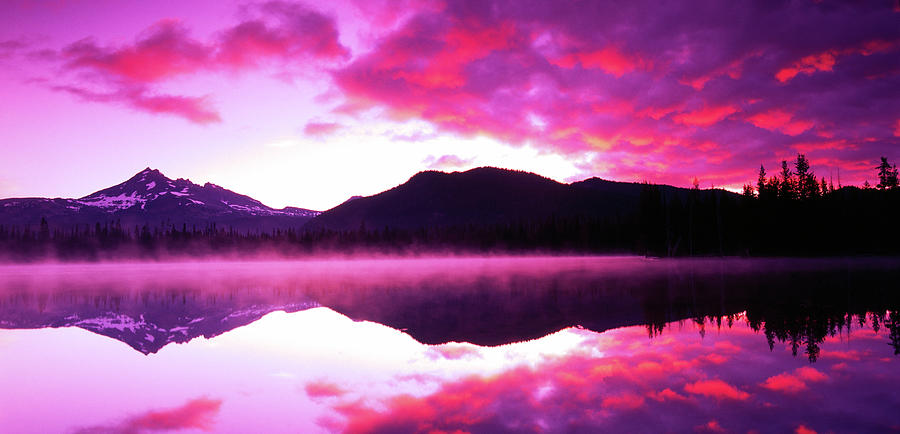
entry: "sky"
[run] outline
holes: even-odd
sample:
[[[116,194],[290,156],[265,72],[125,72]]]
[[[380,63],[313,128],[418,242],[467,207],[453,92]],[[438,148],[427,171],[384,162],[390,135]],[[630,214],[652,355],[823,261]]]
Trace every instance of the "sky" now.
[[[372,195],[401,183],[421,170],[457,171],[485,165],[531,171],[565,183],[591,177],[690,186],[695,176],[702,187],[738,188],[755,180],[761,163],[773,175],[781,162],[805,153],[817,175],[845,184],[877,183],[875,167],[883,155],[894,163],[900,156],[900,4],[895,0],[846,2],[818,1],[573,1],[339,0],[331,2],[271,1],[3,0],[0,25],[0,197],[79,197],[123,181],[146,167],[160,169],[167,177],[214,183],[278,207],[330,208],[355,195]]]

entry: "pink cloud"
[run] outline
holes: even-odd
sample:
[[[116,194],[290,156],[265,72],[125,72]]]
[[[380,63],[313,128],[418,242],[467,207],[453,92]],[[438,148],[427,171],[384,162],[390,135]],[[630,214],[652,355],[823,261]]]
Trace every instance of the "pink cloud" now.
[[[120,103],[144,112],[178,116],[199,124],[222,121],[219,115],[210,105],[207,97],[172,96],[159,94],[150,87],[175,77],[220,71],[245,72],[270,64],[287,68],[299,65],[306,69],[310,63],[341,61],[349,56],[349,50],[339,42],[337,29],[333,18],[298,4],[273,1],[250,8],[257,15],[224,30],[208,43],[193,38],[185,25],[177,20],[161,20],[138,34],[133,43],[115,47],[99,45],[91,39],[83,39],[67,46],[60,51],[64,69],[80,75],[71,83],[51,87],[90,101]],[[106,87],[108,91],[100,92],[86,90],[98,86]]]
[[[775,75],[776,79],[780,82],[787,82],[802,73],[808,75],[810,75],[818,71],[832,71],[839,58],[845,56],[856,54],[867,56],[878,53],[889,52],[900,48],[900,41],[871,40],[856,46],[843,49],[832,49],[806,56],[796,61],[790,66],[779,70]]]
[[[768,378],[762,385],[765,389],[791,394],[795,394],[808,389],[807,383],[824,381],[828,379],[827,375],[811,367],[803,367],[797,369],[792,373],[782,373]]]
[[[314,382],[307,383],[304,387],[305,393],[311,398],[330,398],[343,396],[347,391],[333,383],[322,381]]]
[[[145,88],[138,86],[123,86],[116,90],[108,93],[97,92],[79,87],[62,85],[64,86],[52,86],[53,89],[71,94],[85,101],[121,104],[133,109],[153,114],[175,115],[197,124],[205,124],[221,122],[221,118],[218,112],[212,108],[207,97],[195,97],[153,94],[148,92]]]
[[[154,82],[177,75],[195,72],[209,66],[210,48],[189,37],[187,29],[178,21],[166,20],[157,23],[140,34],[134,44],[115,49],[100,47],[90,40],[82,40],[68,46],[61,52],[66,60],[66,67],[74,69],[86,69],[142,83]]]
[[[817,71],[831,71],[836,62],[836,57],[834,52],[823,52],[804,57],[793,64],[789,67],[784,68],[778,71],[775,75],[776,79],[781,82],[789,81],[801,73],[809,75]]]
[[[579,64],[582,68],[589,69],[600,69],[617,77],[621,77],[625,74],[644,67],[646,62],[631,56],[628,56],[612,46],[608,46],[598,50],[582,52],[569,53],[557,58],[548,60],[553,64],[560,67],[570,69]]]
[[[263,17],[245,21],[225,31],[217,42],[215,58],[220,65],[236,68],[255,67],[261,62],[271,59],[292,62],[310,58],[328,60],[340,60],[349,56],[349,50],[340,43],[337,28],[333,19],[316,11],[295,3],[273,1],[262,4],[259,8]]]
[[[741,78],[746,62],[751,59],[761,57],[764,53],[760,50],[752,52],[718,68],[716,68],[698,77],[690,78],[682,78],[679,82],[690,86],[698,91],[703,89],[711,80],[726,76],[733,80],[737,80]]]
[[[305,125],[303,129],[303,133],[308,136],[325,136],[330,135],[341,129],[343,127],[340,123],[326,122],[310,122]]]
[[[348,57],[350,51],[339,42],[336,26],[332,18],[297,4],[269,2],[256,7],[259,17],[244,21],[221,32],[218,38],[206,43],[193,38],[184,24],[175,20],[162,20],[140,33],[132,44],[118,47],[102,47],[88,39],[71,44],[62,50],[68,68],[86,70],[141,83],[151,83],[181,75],[225,69],[253,69],[268,61],[277,61],[289,64],[309,59],[338,60]]]
[[[784,373],[768,378],[762,386],[770,390],[794,394],[807,389],[806,384],[798,378],[788,373]]]
[[[795,434],[817,434],[817,431],[816,431],[801,424],[794,430]]]
[[[825,357],[832,358],[840,360],[849,361],[858,361],[867,355],[858,350],[835,350],[823,349],[820,354],[820,357]]]
[[[77,432],[82,433],[101,432],[138,433],[149,431],[169,431],[191,429],[196,429],[204,431],[211,431],[222,404],[222,400],[205,398],[196,398],[179,407],[160,410],[152,410],[145,413],[130,417],[121,423],[113,426],[83,428]]]
[[[683,124],[693,126],[710,126],[718,122],[739,111],[735,106],[719,106],[717,107],[706,107],[692,111],[678,114],[673,117],[674,121]]]
[[[219,411],[222,401],[213,399],[199,398],[190,401],[180,407],[172,409],[152,411],[129,420],[126,426],[139,430],[170,430],[196,428],[205,431],[210,431],[214,422],[214,417]]]
[[[818,382],[827,380],[828,376],[820,371],[814,368],[810,367],[803,367],[798,369],[794,372],[798,377],[806,381],[811,382]]]
[[[756,114],[747,118],[749,122],[758,127],[774,131],[780,131],[791,136],[796,136],[806,131],[814,126],[813,122],[795,119],[793,114],[779,109],[775,109]]]
[[[221,119],[218,113],[209,107],[208,97],[193,97],[162,95],[149,95],[141,93],[140,94],[128,95],[127,101],[135,107],[147,112],[161,114],[173,114],[184,118],[195,123],[202,124],[220,122]]]
[[[669,388],[666,388],[659,392],[650,394],[649,397],[656,400],[661,401],[676,401],[685,402],[691,399],[676,392]]]
[[[731,385],[718,379],[712,380],[703,380],[692,383],[686,384],[684,388],[688,393],[710,397],[718,399],[741,400],[745,400],[750,397],[749,393],[742,391]]]
[[[718,421],[712,420],[705,424],[695,427],[695,431],[700,432],[718,433],[722,433],[727,432],[721,425]]]

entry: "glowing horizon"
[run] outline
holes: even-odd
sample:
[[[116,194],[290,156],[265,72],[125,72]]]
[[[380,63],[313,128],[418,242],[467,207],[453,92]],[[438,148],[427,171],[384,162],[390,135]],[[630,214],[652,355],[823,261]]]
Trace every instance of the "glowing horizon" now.
[[[895,96],[900,86],[900,8],[889,2],[842,3],[797,1],[774,5],[697,2],[669,4],[536,3],[411,0],[397,2],[343,0],[326,5],[285,1],[254,2],[205,0],[185,6],[179,2],[95,1],[9,1],[0,20],[0,89],[9,101],[0,111],[0,197],[79,197],[122,182],[144,167],[155,167],[169,177],[216,184],[280,208],[288,205],[324,211],[355,195],[371,195],[396,186],[423,169],[451,171],[490,166],[529,171],[565,183],[595,176],[625,182],[645,181],[689,187],[696,176],[704,189],[713,186],[734,190],[754,181],[761,162],[773,175],[779,162],[806,153],[816,174],[849,185],[873,184],[878,157],[900,160],[900,102]]]

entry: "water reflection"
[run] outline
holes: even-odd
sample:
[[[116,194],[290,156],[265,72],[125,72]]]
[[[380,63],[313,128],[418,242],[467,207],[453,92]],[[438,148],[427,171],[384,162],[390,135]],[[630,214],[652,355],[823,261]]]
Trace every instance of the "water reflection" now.
[[[541,431],[562,432],[755,431],[764,432],[887,431],[899,429],[898,328],[897,261],[885,260],[795,261],[656,261],[632,258],[568,258],[471,259],[250,264],[186,264],[13,267],[0,274],[0,348],[0,432],[149,432],[170,430],[229,432],[478,432]]]
[[[828,360],[811,366],[782,352],[755,351],[757,336],[742,324],[721,333],[697,340],[697,324],[688,322],[652,341],[647,341],[640,328],[632,327],[599,334],[584,333],[581,344],[562,355],[547,357],[534,366],[515,366],[493,375],[471,375],[439,383],[436,391],[419,396],[404,393],[386,397],[374,405],[336,398],[331,407],[338,416],[335,428],[350,432],[421,432],[430,431],[509,432],[650,432],[667,431],[768,432],[859,431],[881,432],[897,429],[896,405],[900,402],[894,391],[898,384],[895,359],[881,356],[880,339],[872,330],[858,333],[853,344],[838,341],[825,344]]]
[[[325,307],[293,313],[274,312],[251,324],[210,339],[199,338],[182,345],[168,346],[149,358],[101,336],[76,328],[6,331],[0,335],[0,401],[0,424],[6,432],[141,432],[179,429],[224,432],[414,432],[601,431],[626,432],[711,430],[781,432],[804,428],[820,431],[884,431],[897,428],[897,362],[885,344],[885,329],[857,328],[851,336],[826,337],[816,364],[790,354],[790,345],[776,344],[773,352],[738,314],[732,327],[716,328],[716,322],[704,322],[705,337],[699,337],[700,325],[691,320],[668,324],[656,338],[648,339],[645,327],[633,326],[600,333],[572,327],[533,341],[494,347],[457,343],[427,346],[392,328],[369,322],[355,322]]]
[[[730,315],[745,311],[751,329],[762,330],[771,348],[775,342],[790,342],[794,353],[801,353],[816,361],[822,339],[854,328],[850,316],[872,321],[873,328],[887,327],[894,350],[900,352],[900,295],[894,289],[900,278],[900,261],[892,259],[819,260],[653,260],[627,257],[619,258],[477,258],[256,263],[119,265],[8,267],[0,275],[0,328],[80,327],[121,341],[148,355],[168,344],[185,342],[199,336],[211,337],[250,323],[273,311],[292,312],[323,305],[357,320],[373,321],[405,332],[422,343],[468,342],[480,345],[499,345],[539,338],[564,328],[578,326],[597,332],[624,326],[645,325],[652,337],[667,323],[689,318],[702,325],[707,319],[727,320]]]

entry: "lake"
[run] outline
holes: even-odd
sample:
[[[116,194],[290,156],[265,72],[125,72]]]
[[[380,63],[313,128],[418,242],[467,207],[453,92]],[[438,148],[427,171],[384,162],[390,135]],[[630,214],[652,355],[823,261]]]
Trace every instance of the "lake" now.
[[[454,257],[264,262],[131,263],[0,265],[0,433],[274,432],[875,432],[900,431],[900,258],[807,259],[654,259],[635,257]]]

